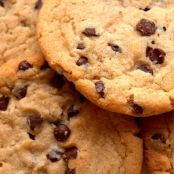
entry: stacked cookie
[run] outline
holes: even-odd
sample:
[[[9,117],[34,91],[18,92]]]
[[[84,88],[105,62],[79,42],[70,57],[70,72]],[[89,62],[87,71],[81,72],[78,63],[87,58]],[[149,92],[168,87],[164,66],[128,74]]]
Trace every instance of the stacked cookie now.
[[[161,1],[157,0],[57,0],[0,0],[0,25],[1,29],[0,52],[0,148],[0,174],[138,174],[142,174],[143,152],[143,140],[144,142],[144,160],[150,173],[155,174],[174,174],[173,137],[174,131],[173,127],[174,121],[173,111],[174,91],[173,71],[174,67],[173,57],[174,53],[174,0]]]

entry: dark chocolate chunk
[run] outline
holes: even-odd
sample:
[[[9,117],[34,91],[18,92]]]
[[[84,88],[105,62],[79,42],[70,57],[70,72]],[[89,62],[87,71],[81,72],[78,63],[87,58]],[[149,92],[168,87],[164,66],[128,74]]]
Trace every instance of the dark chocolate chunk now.
[[[147,12],[148,11],[151,9],[148,7],[144,8],[143,10]]]
[[[77,157],[77,147],[69,147],[71,148],[67,148],[64,153],[63,152],[62,158],[66,161],[73,159],[76,159]]]
[[[70,129],[64,124],[58,124],[54,130],[54,135],[56,139],[57,140],[62,142],[63,141],[67,140],[71,133]]]
[[[122,53],[122,52],[121,48],[117,45],[112,43],[108,43],[108,47],[109,45],[113,51],[117,52]]]
[[[70,169],[68,168],[65,174],[75,174],[75,172],[76,174],[75,169]]]
[[[150,60],[156,64],[160,64],[164,63],[164,61],[166,54],[162,49],[156,48],[147,47],[146,50],[146,57],[149,57]]]
[[[34,135],[29,132],[28,131],[29,138],[33,140],[35,140],[35,135]]]
[[[79,114],[79,110],[74,107],[76,106],[72,105],[68,108],[67,112],[68,118],[74,117],[75,116]]]
[[[165,138],[162,134],[158,133],[155,134],[151,136],[153,137],[150,137],[154,140],[159,140],[163,143],[166,143],[166,139]]]
[[[85,45],[83,43],[79,43],[77,46],[77,50],[78,49],[82,50],[85,49]]]
[[[37,0],[35,4],[35,7],[33,7],[37,10],[39,10],[42,6],[43,2],[42,4],[42,0]]]
[[[48,159],[52,162],[56,162],[62,159],[62,152],[55,150],[50,151],[46,156],[47,156],[47,160]]]
[[[138,24],[137,23],[136,30],[143,36],[150,36],[154,34],[155,34],[155,33],[157,29],[157,28],[154,22],[150,21],[146,19],[141,19]]]
[[[61,89],[64,85],[66,81],[65,77],[62,75],[58,74],[52,78],[51,81],[51,85],[56,88],[59,89]]]
[[[143,108],[137,104],[133,103],[132,105],[133,111],[135,114],[143,114]]]
[[[15,87],[13,91],[14,96],[18,99],[21,99],[25,97],[27,92],[27,86],[23,86],[25,87]]]
[[[34,131],[34,129],[42,124],[43,120],[43,118],[37,113],[33,113],[32,115],[28,116],[27,121],[28,124],[30,128],[30,130]]]
[[[149,73],[153,75],[153,71],[149,65],[145,65],[145,64],[139,66],[136,68],[147,73]]]
[[[0,110],[2,111],[6,111],[9,103],[9,97],[5,96],[1,96],[0,99]]]
[[[25,60],[24,60],[21,62],[20,63],[18,67],[18,69],[24,71],[28,70],[28,69],[33,67],[30,63]]]
[[[98,94],[103,98],[104,98],[104,93],[105,87],[103,82],[101,81],[99,81],[95,83],[95,87]]]
[[[88,37],[96,37],[100,36],[96,33],[96,29],[94,28],[86,28],[84,29],[86,30],[82,31],[82,34]]]
[[[155,41],[154,40],[150,43],[155,44]]]
[[[83,65],[88,63],[88,58],[84,56],[82,56],[77,60],[76,64],[79,66]]]

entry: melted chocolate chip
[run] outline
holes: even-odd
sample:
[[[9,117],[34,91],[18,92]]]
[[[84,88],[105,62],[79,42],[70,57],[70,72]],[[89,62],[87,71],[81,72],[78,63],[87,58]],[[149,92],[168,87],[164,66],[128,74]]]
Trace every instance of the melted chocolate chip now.
[[[88,58],[83,56],[82,56],[77,60],[76,64],[79,66],[83,65],[88,63]]]
[[[5,0],[0,0],[0,6],[3,7],[4,7],[4,2],[3,1]]]
[[[35,113],[32,114],[34,115],[30,115],[27,119],[27,122],[30,128],[30,130],[34,131],[34,129],[42,124],[43,120],[43,119],[39,114]]]
[[[14,88],[13,92],[14,96],[18,99],[21,99],[25,97],[27,92],[27,86],[23,86],[25,87],[18,87]]]
[[[162,134],[158,133],[155,134],[151,136],[153,137],[150,137],[154,140],[159,140],[163,143],[166,143],[166,139],[165,138]]]
[[[18,67],[18,69],[24,71],[28,70],[28,69],[33,67],[30,63],[25,60],[24,60],[21,62],[20,63]]]
[[[143,114],[143,108],[137,104],[132,104],[132,107],[135,114]]]
[[[95,87],[98,94],[103,98],[104,98],[104,93],[105,87],[103,82],[101,81],[99,81],[95,83]]]
[[[70,169],[68,168],[65,174],[75,174],[75,172],[76,174],[75,169]]]
[[[67,112],[68,118],[74,117],[75,116],[79,114],[79,110],[74,107],[74,105],[72,105],[68,108]]]
[[[50,151],[46,156],[47,156],[47,160],[48,159],[52,162],[56,162],[62,159],[62,152],[55,150]]]
[[[56,76],[51,79],[51,85],[56,88],[59,89],[61,89],[64,85],[66,80],[64,76],[59,74],[56,75]]]
[[[117,45],[112,43],[108,43],[108,47],[109,45],[113,51],[117,52],[122,53],[122,52],[121,48]]]
[[[162,49],[156,48],[154,49],[150,47],[147,47],[146,50],[146,57],[149,57],[150,60],[156,64],[162,64],[164,61],[166,54]]]
[[[9,103],[9,97],[5,96],[1,96],[0,99],[0,110],[2,111],[6,111]]]
[[[145,64],[139,66],[136,68],[147,73],[149,73],[153,75],[153,71],[149,65],[145,65]]]
[[[71,133],[70,129],[65,125],[63,124],[58,124],[54,130],[54,135],[56,139],[57,140],[62,142],[63,141],[67,140]]]
[[[71,148],[67,148],[64,153],[63,152],[62,158],[66,161],[73,159],[76,159],[77,157],[77,147],[69,147]]]
[[[154,34],[155,34],[155,33],[157,29],[157,28],[154,22],[150,21],[146,19],[141,19],[138,24],[137,23],[136,30],[143,36],[150,36]]]
[[[29,138],[33,140],[35,140],[35,135],[34,135],[29,132],[28,131]]]
[[[37,0],[35,4],[35,7],[33,7],[37,10],[39,10],[42,6],[42,0]]]
[[[88,37],[96,37],[100,36],[96,33],[96,29],[94,28],[85,28],[84,32],[83,30],[82,33],[83,34]]]
[[[83,43],[79,43],[77,46],[77,50],[78,49],[82,50],[85,49],[85,45]]]

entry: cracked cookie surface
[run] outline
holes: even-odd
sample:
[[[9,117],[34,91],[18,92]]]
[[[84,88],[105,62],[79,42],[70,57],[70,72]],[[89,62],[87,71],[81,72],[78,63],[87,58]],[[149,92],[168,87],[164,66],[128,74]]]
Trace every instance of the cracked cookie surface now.
[[[127,0],[123,1],[107,0],[99,0],[95,1],[89,0],[46,0],[41,11],[38,29],[38,36],[41,47],[51,67],[60,73],[64,74],[69,80],[73,82],[78,90],[90,100],[101,107],[111,111],[141,117],[159,114],[169,111],[173,109],[174,92],[173,73],[174,66],[173,59],[174,54],[173,47],[174,39],[173,35],[174,27],[174,1],[155,1],[149,0],[145,1]]]
[[[22,59],[11,60],[4,64],[0,70],[0,102],[0,173],[7,174],[85,174],[105,174],[109,173],[116,174],[140,174],[142,159],[142,141],[137,135],[139,131],[135,123],[133,118],[123,117],[121,115],[108,112],[96,107],[75,91],[73,84],[66,81],[64,77],[55,73],[45,64],[39,59],[28,56],[28,59]]]
[[[174,113],[173,111],[156,117],[145,118],[142,122],[141,120],[142,131],[142,135],[144,142],[144,149],[145,161],[150,171],[150,173],[155,174],[174,174],[174,152],[173,154],[174,148],[174,139],[173,141],[174,133]]]
[[[0,0],[0,37],[1,35],[0,42],[0,65],[1,65],[11,59],[13,59],[21,56],[22,55],[24,59],[29,54],[34,54],[39,57],[42,57],[42,55],[39,48],[36,37],[36,25],[38,17],[38,13],[42,5],[42,0]]]

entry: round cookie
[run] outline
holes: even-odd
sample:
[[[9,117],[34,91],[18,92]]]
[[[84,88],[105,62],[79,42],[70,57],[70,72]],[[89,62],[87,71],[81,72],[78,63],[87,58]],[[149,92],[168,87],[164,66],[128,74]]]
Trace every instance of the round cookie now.
[[[38,27],[38,36],[41,47],[51,67],[60,73],[64,74],[69,80],[73,82],[78,90],[91,101],[101,107],[111,111],[139,117],[154,115],[172,110],[174,107],[173,103],[174,99],[174,83],[173,79],[174,73],[174,65],[173,60],[174,52],[173,47],[174,39],[173,35],[174,27],[174,1],[168,1],[139,1],[131,0],[133,1],[97,0],[66,0],[62,1],[58,0],[46,0],[41,11]],[[150,4],[150,9],[145,9],[147,4]]]
[[[42,5],[42,0],[0,0],[0,37],[1,35],[0,44],[0,65],[1,65],[11,59],[12,59],[23,56],[21,57],[25,58],[29,54],[34,54],[38,57],[42,57],[39,46],[38,45],[36,35],[36,25],[38,17],[38,12],[39,12]]]
[[[155,174],[174,174],[174,168],[173,170],[174,160],[174,152],[173,154],[174,146],[174,117],[174,111],[161,115],[157,117],[152,117],[144,119],[141,124],[142,126],[142,132],[144,143],[144,148],[145,162],[146,162],[149,169],[150,173]]]
[[[39,59],[28,56],[28,59],[18,59],[9,61],[1,67],[0,72],[0,107],[0,173],[7,174],[32,174],[94,174],[104,174],[108,173],[117,174],[140,174],[142,159],[142,140],[138,137],[139,131],[135,123],[133,118],[126,117],[105,111],[93,105],[75,91],[73,84],[69,83],[62,75],[58,75],[50,69],[47,64],[43,64]]]

